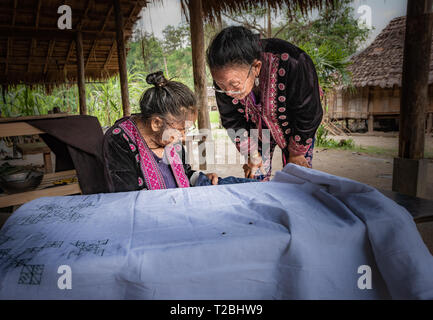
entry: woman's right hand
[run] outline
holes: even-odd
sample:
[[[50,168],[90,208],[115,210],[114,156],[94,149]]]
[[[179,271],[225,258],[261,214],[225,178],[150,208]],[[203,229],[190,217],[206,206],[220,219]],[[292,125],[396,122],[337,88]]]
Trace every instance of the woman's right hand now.
[[[260,168],[263,173],[263,162],[261,156],[258,154],[254,156],[250,156],[248,159],[248,163],[243,165],[243,169],[245,174],[245,178],[247,178],[254,179],[257,172]]]

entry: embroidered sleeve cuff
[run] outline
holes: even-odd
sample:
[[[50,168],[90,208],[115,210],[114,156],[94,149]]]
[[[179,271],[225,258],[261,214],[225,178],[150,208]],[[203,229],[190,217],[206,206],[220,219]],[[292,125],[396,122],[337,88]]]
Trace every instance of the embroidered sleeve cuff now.
[[[304,145],[300,143],[301,138],[297,135],[294,138],[293,136],[289,138],[289,145],[288,147],[290,155],[298,156],[299,155],[305,155],[309,149],[312,141],[310,142],[311,139],[310,139],[306,141],[311,143]]]

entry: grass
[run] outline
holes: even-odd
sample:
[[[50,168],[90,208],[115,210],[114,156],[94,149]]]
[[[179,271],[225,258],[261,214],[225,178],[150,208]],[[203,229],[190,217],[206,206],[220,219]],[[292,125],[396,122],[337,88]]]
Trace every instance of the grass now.
[[[393,149],[384,148],[373,146],[365,146],[359,145],[347,146],[349,145],[338,146],[338,142],[334,141],[336,143],[323,146],[324,145],[318,145],[317,148],[326,149],[349,150],[353,152],[366,153],[364,154],[377,155],[391,157],[398,157],[398,149],[392,148]],[[424,152],[424,158],[429,159],[433,159],[433,151],[429,150]],[[350,140],[354,141],[351,138]]]

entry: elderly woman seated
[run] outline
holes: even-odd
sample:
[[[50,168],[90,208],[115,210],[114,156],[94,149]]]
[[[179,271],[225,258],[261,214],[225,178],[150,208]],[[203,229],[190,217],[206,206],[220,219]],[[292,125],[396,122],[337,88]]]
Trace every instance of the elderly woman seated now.
[[[183,187],[189,187],[194,173],[189,164],[185,164],[185,155],[182,145],[178,143],[185,137],[185,132],[189,129],[186,125],[193,123],[197,117],[196,100],[193,93],[186,85],[175,81],[168,81],[161,72],[147,75],[146,82],[155,86],[144,92],[140,100],[141,114],[123,118],[117,121],[105,134],[103,149],[106,173],[110,192],[116,192],[146,189],[150,190]],[[218,177],[214,174],[207,175],[216,185]]]
[[[246,182],[251,180],[231,177],[224,179],[219,178],[215,173],[205,174],[192,170],[190,165],[185,162],[185,152],[181,143],[185,138],[186,133],[197,118],[196,100],[192,91],[185,85],[179,82],[166,80],[161,71],[147,75],[146,81],[154,86],[144,92],[140,100],[141,114],[119,119],[106,133],[104,138],[103,151],[106,175],[110,192],[121,192],[145,189],[149,190],[181,187],[182,188],[198,185],[219,184]]]

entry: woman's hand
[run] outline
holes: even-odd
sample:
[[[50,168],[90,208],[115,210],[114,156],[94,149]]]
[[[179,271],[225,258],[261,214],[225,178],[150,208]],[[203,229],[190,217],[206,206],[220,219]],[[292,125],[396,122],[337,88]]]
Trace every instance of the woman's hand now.
[[[257,155],[251,156],[250,156],[248,160],[248,164],[244,164],[243,169],[245,174],[245,178],[255,179],[254,178],[256,173],[258,169],[261,169],[263,173],[263,162],[261,157],[259,153],[255,154]]]
[[[211,179],[212,185],[218,185],[218,175],[215,173],[208,173],[210,174],[206,174],[207,178],[209,178],[210,181]]]
[[[289,156],[289,163],[291,163],[305,167],[310,168],[312,167],[309,164],[304,155],[300,155],[296,156]]]

